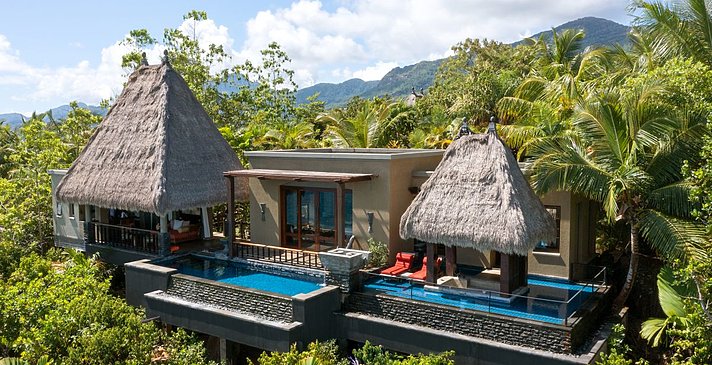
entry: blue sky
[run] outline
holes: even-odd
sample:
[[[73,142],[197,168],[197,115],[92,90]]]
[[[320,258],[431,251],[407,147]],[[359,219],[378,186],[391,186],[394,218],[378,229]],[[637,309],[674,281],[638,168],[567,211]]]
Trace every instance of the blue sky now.
[[[441,58],[448,55],[451,46],[467,38],[486,38],[510,42],[573,19],[588,16],[597,16],[628,24],[630,19],[626,12],[627,1],[623,0],[469,0],[402,0],[318,1],[314,0],[222,1],[126,1],[3,1],[0,5],[3,20],[0,24],[0,113],[41,111],[77,100],[96,105],[101,99],[119,95],[125,76],[119,65],[121,56],[127,50],[118,44],[132,29],[145,28],[160,41],[164,28],[185,27],[181,16],[193,9],[206,11],[210,19],[198,26],[199,38],[205,42],[222,44],[232,53],[232,63],[241,63],[246,59],[254,59],[269,42],[277,41],[293,60],[291,67],[296,72],[295,79],[301,88],[320,82],[340,82],[355,77],[367,80],[379,79],[392,67],[409,65],[421,60]],[[162,49],[160,45],[148,52],[150,63],[156,63]]]

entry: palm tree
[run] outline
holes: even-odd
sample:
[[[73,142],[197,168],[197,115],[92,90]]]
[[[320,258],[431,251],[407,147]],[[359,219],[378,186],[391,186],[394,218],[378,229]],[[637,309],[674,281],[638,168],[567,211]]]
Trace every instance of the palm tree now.
[[[640,11],[640,15],[632,22],[655,40],[653,48],[657,56],[664,60],[677,56],[685,56],[708,65],[712,65],[712,15],[709,0],[688,0],[676,2],[671,5],[661,2],[649,2],[637,0],[634,6]]]
[[[314,137],[315,133],[313,124],[308,122],[301,122],[297,123],[291,122],[282,122],[271,128],[261,137],[260,142],[267,149],[298,149],[314,147],[318,144]]]
[[[398,102],[383,101],[379,100],[364,100],[354,115],[349,115],[344,111],[336,109],[320,114],[317,118],[317,123],[323,123],[327,126],[323,134],[323,138],[331,142],[333,146],[344,148],[364,148],[385,147],[389,141],[383,141],[381,137],[385,126],[391,118],[391,112]]]
[[[641,239],[661,255],[668,258],[684,258],[698,255],[705,240],[705,228],[691,220],[693,207],[688,198],[691,186],[682,176],[681,167],[685,161],[696,162],[703,137],[707,132],[703,118],[671,114],[673,109],[656,102],[661,90],[657,85],[644,83],[625,95],[616,90],[592,95],[577,104],[573,121],[580,138],[549,139],[533,148],[532,185],[540,193],[564,189],[602,203],[606,217],[610,220],[624,220],[630,228],[630,242],[631,256],[629,269],[624,286],[615,302],[617,308],[625,303],[636,277]]]

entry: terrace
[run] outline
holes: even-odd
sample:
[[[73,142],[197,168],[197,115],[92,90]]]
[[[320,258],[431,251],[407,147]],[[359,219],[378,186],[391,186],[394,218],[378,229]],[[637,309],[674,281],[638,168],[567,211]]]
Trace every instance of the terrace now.
[[[610,300],[609,288],[605,283],[605,270],[599,271],[592,281],[581,284],[530,275],[527,295],[515,295],[486,290],[464,289],[449,291],[449,287],[409,279],[375,274],[359,269],[365,263],[359,250],[350,262],[342,255],[343,260],[335,265],[333,257],[323,253],[318,263],[332,270],[308,268],[318,257],[318,253],[275,247],[244,245],[252,257],[218,258],[213,254],[190,254],[126,264],[127,298],[130,303],[146,306],[149,316],[160,317],[163,322],[267,350],[287,350],[291,343],[342,338],[358,341],[367,338],[379,337],[386,333],[396,334],[403,325],[415,326],[445,346],[450,335],[462,335],[473,343],[494,341],[522,348],[533,348],[559,354],[579,354]],[[419,341],[402,338],[400,346],[413,345]],[[337,255],[349,251],[340,249]],[[423,348],[433,345],[422,343]]]

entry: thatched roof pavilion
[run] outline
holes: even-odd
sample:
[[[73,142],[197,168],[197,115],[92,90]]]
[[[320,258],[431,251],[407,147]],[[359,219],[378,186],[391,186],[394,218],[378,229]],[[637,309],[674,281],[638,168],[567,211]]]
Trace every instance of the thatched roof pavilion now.
[[[526,256],[539,242],[553,240],[556,236],[556,226],[554,221],[532,189],[521,171],[513,154],[497,135],[492,122],[488,133],[464,135],[454,141],[445,152],[442,160],[428,180],[422,185],[421,190],[401,218],[400,234],[403,239],[413,238],[422,241],[454,247],[475,249],[479,251],[492,250],[508,255]]]
[[[227,201],[227,190],[223,172],[242,168],[237,156],[225,140],[181,76],[165,61],[160,65],[142,66],[131,75],[123,91],[117,100],[58,186],[56,196],[60,201],[136,211],[152,212],[158,215],[181,209],[213,206]],[[237,179],[236,186],[237,199],[247,200],[247,179]]]

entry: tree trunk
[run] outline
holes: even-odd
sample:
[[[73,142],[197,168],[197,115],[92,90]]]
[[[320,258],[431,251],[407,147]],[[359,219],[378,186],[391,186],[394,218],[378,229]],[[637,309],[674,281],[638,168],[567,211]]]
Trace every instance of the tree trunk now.
[[[630,241],[631,253],[629,267],[625,282],[617,298],[614,300],[613,307],[614,312],[617,312],[624,307],[627,299],[631,291],[638,271],[639,255],[639,240],[638,223],[635,221],[631,221]]]

